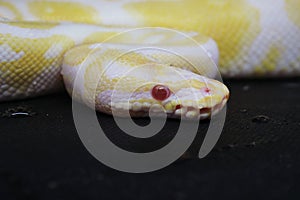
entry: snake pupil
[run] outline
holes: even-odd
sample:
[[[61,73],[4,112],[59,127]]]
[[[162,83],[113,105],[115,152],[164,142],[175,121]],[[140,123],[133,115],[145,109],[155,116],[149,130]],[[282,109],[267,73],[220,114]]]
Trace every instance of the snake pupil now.
[[[157,85],[155,86],[154,86],[152,90],[152,94],[153,98],[157,100],[162,101],[166,99],[170,96],[170,92],[171,93],[169,88],[163,85]]]

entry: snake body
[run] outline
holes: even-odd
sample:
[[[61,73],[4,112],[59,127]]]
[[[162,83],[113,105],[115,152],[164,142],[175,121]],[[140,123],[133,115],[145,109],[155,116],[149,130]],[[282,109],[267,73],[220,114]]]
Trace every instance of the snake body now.
[[[300,74],[300,2],[296,0],[164,0],[157,1],[135,0],[95,1],[91,0],[0,0],[0,15],[2,19],[0,25],[0,101],[4,101],[36,96],[56,90],[62,86],[62,73],[65,87],[72,97],[91,106],[96,103],[97,110],[110,114],[115,110],[120,116],[124,110],[129,110],[132,116],[142,116],[152,108],[156,110],[162,109],[172,117],[184,116],[189,118],[209,116],[213,111],[218,112],[225,104],[229,95],[228,89],[221,83],[212,79],[217,73],[211,62],[219,63],[219,70],[223,77],[245,77],[296,76]],[[181,57],[155,51],[166,47],[190,61],[183,62]],[[183,35],[157,28],[149,28],[130,30],[139,27],[163,27],[182,31]],[[162,100],[152,95],[158,85],[157,94],[166,95]],[[192,40],[204,48],[200,51],[189,42]],[[138,51],[146,46],[156,47],[149,50]],[[181,35],[189,36],[189,40]],[[109,38],[108,42],[100,43]],[[125,31],[125,34],[118,34]]]

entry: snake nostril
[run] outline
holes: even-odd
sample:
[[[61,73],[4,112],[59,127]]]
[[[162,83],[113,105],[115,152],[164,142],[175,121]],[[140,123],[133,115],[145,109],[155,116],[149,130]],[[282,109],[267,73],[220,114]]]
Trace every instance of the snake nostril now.
[[[207,93],[210,93],[211,89],[207,87],[203,90]]]
[[[171,92],[169,88],[167,86],[161,85],[156,85],[152,88],[152,92],[151,93],[153,98],[157,100],[162,101],[166,99],[170,96]]]

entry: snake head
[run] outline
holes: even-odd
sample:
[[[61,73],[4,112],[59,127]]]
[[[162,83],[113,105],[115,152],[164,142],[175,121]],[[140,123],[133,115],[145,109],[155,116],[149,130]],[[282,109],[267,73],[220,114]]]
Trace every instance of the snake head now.
[[[110,58],[115,57],[113,53],[119,51],[103,48],[99,50],[100,54],[95,53],[90,55],[90,49],[86,46],[86,54],[81,46],[70,51],[65,58],[62,72],[67,90],[72,95],[73,99],[83,102],[101,112],[118,116],[128,116],[129,113],[131,117],[155,116],[164,113],[169,117],[174,118],[183,118],[200,119],[207,118],[221,110],[229,98],[229,92],[226,86],[222,83],[216,80],[205,77],[187,67],[181,64],[176,66],[154,62],[152,58],[138,53],[125,54],[112,62]],[[94,59],[81,63],[77,63],[78,55],[89,56]],[[202,69],[201,65],[196,69]]]
[[[113,90],[114,94],[108,94],[107,91],[99,95],[100,101],[104,101],[103,96],[111,96],[112,101],[110,109],[116,111],[115,114],[122,116],[122,111],[127,109],[132,117],[148,116],[151,111],[151,116],[159,116],[163,113],[166,113],[169,118],[202,119],[208,118],[213,114],[218,113],[225,105],[229,97],[229,91],[224,84],[216,80],[205,77],[183,69],[174,68],[169,66],[150,66],[143,69],[126,77],[126,83],[119,83],[117,87]],[[129,87],[136,87],[130,91],[132,92],[122,93]],[[140,72],[144,76],[139,76]]]

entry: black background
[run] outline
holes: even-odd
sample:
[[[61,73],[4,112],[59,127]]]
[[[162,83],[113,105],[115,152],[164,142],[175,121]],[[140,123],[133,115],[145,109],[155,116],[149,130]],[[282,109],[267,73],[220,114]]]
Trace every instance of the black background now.
[[[226,121],[221,138],[211,153],[203,159],[194,159],[193,154],[199,147],[200,142],[196,140],[186,156],[193,158],[182,159],[163,169],[152,173],[140,174],[131,174],[116,171],[105,166],[92,157],[81,143],[73,123],[70,98],[64,93],[20,101],[0,103],[0,199],[138,199],[165,199],[180,200],[193,198],[202,199],[233,199],[237,198],[250,199],[256,198],[279,199],[300,199],[300,175],[300,79],[282,79],[276,80],[226,80],[231,92]],[[9,117],[13,110],[23,110],[31,112],[31,117]],[[162,136],[166,141],[172,138],[172,129],[167,128]],[[110,123],[111,117],[99,114],[99,120],[106,125]],[[126,148],[133,146],[140,148],[144,146],[128,142],[123,138],[119,143],[124,143]],[[120,137],[116,129],[112,128],[110,134],[111,138],[116,140]],[[206,128],[209,122],[204,120],[198,134]],[[179,122],[170,120],[171,125]],[[263,119],[256,117],[260,115],[265,115]]]

